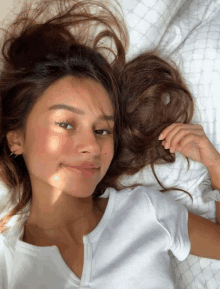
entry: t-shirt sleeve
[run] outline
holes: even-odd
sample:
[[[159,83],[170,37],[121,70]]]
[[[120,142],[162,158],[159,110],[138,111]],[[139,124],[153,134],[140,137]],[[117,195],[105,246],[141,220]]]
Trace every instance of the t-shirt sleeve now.
[[[186,259],[190,252],[190,248],[191,248],[188,230],[188,212],[186,208],[181,204],[176,201],[170,197],[154,189],[150,189],[146,188],[146,195],[151,203],[153,207],[155,212],[155,216],[158,222],[168,234],[170,240],[169,249],[176,257],[180,261]]]

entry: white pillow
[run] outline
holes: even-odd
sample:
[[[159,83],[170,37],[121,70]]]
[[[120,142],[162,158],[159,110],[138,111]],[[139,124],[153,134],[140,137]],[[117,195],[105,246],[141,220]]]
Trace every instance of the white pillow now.
[[[132,58],[136,55],[147,50],[155,48],[164,34],[172,19],[181,6],[185,3],[186,0],[122,0],[118,0],[121,6],[124,13],[129,32],[130,38],[130,46],[127,57],[128,60]]]
[[[173,60],[177,63],[180,70],[194,98],[196,108],[193,123],[198,123],[202,124],[206,134],[217,150],[220,151],[220,101],[219,92],[220,86],[219,82],[220,78],[220,52],[219,48],[220,44],[220,0],[209,0],[204,2],[203,0],[194,0],[184,9],[182,9],[183,14],[178,14],[171,24],[160,43],[158,48],[162,51],[166,48],[165,54],[169,54]],[[193,174],[198,174],[192,166]]]
[[[193,203],[186,193],[179,191],[173,191],[166,193],[183,204],[192,212],[208,218],[213,221],[215,220],[215,207],[213,202],[204,203],[202,197],[202,191],[199,186],[204,180],[207,174],[207,170],[201,163],[190,160],[190,170],[187,171],[188,165],[186,159],[180,154],[176,153],[176,161],[174,164],[156,165],[155,168],[156,173],[159,179],[165,187],[177,187],[187,191],[193,196]],[[179,59],[181,59],[180,47],[184,47],[184,42],[192,31],[200,31],[201,27],[212,20],[219,5],[213,0],[207,0],[204,5],[204,0],[193,0],[191,1],[183,1],[181,7],[173,19],[169,21],[170,25],[166,30],[162,37],[158,36],[154,43],[154,49],[156,46],[158,40],[160,42],[157,49],[161,49],[162,54],[171,54],[176,63],[180,63]],[[121,178],[121,182],[125,185],[139,182],[146,186],[161,189],[148,165],[142,171],[132,176],[127,177],[126,175]],[[198,81],[190,83],[193,77],[185,74],[186,70],[180,65],[179,69],[182,73],[194,97],[197,101],[198,95],[193,92],[197,89]],[[193,120],[193,123],[201,123],[201,115],[200,110],[197,106]],[[198,71],[197,75],[200,76],[201,64],[201,60],[198,67],[197,63],[194,67],[189,61],[188,67],[191,72],[195,70]],[[137,47],[136,54],[139,54],[141,50],[140,43],[134,40],[134,45],[132,45]],[[190,58],[193,54],[194,50],[193,49],[188,53]],[[192,37],[191,41],[196,44],[195,37]],[[155,7],[155,11],[159,11],[159,7]],[[144,50],[149,50],[152,46],[148,47]],[[185,58],[182,65],[186,64]],[[198,46],[200,47],[201,43],[199,41]],[[134,29],[139,29],[136,25]],[[204,46],[202,46],[202,51],[204,51]],[[206,89],[210,87],[207,84]],[[177,54],[173,54],[175,50]],[[213,142],[213,138],[209,139]],[[208,137],[210,136],[207,132]]]

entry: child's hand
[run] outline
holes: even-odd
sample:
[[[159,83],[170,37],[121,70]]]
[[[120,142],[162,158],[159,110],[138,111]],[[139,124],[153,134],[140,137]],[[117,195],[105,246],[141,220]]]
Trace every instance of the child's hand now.
[[[206,135],[204,131],[202,126],[198,124],[186,124],[174,123],[165,129],[163,131],[159,136],[159,140],[165,140],[161,143],[164,145],[165,149],[169,148],[171,153],[173,153],[176,151],[193,160],[200,162],[208,168],[210,168],[220,164],[220,155],[209,140]]]

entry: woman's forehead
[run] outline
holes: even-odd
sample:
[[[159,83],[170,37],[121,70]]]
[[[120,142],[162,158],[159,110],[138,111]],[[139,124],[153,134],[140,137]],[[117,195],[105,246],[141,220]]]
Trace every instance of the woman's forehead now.
[[[97,111],[101,111],[105,115],[114,115],[112,104],[108,93],[102,85],[95,81],[90,79],[80,79],[73,77],[66,77],[56,82],[47,89],[43,94],[38,103],[38,107],[44,107],[46,111],[51,107],[66,107],[73,107],[71,111],[81,114],[88,110]]]

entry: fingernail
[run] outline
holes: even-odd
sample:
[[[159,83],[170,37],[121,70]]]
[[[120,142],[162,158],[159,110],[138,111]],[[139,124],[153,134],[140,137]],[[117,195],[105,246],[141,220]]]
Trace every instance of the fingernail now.
[[[161,133],[158,139],[158,140],[162,140],[163,138]]]

